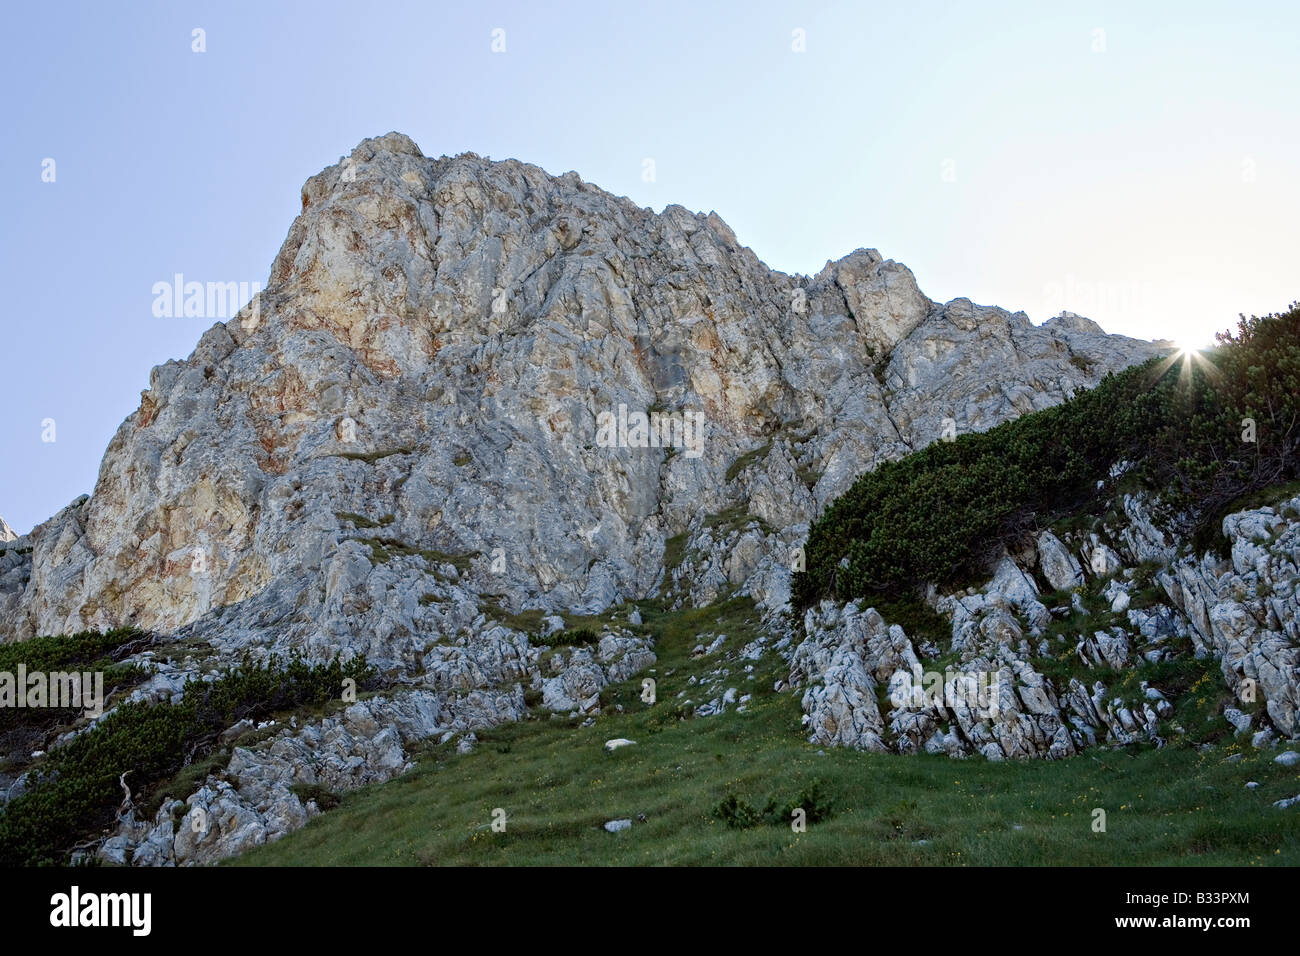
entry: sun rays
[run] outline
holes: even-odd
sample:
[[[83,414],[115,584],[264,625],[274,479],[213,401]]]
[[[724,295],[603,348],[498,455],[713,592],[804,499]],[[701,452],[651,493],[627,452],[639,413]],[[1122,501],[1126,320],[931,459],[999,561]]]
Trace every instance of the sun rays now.
[[[1178,385],[1191,385],[1193,378],[1193,369],[1200,368],[1213,383],[1223,377],[1217,366],[1206,357],[1203,347],[1179,343],[1177,351],[1171,352],[1170,356],[1161,363],[1158,375],[1162,376],[1176,364],[1182,363],[1183,367],[1178,370]]]
[[[1193,380],[1194,368],[1200,368],[1212,383],[1221,380],[1222,374],[1214,363],[1206,357],[1204,348],[1187,344],[1181,343],[1155,369],[1153,380],[1158,381],[1175,365],[1181,363],[1182,367],[1178,372],[1179,385],[1189,386]]]

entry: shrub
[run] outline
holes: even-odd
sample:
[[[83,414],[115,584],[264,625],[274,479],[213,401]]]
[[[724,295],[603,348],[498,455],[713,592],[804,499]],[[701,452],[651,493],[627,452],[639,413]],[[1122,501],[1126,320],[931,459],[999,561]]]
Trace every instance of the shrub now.
[[[820,780],[814,780],[811,784],[803,788],[796,797],[782,801],[776,796],[769,797],[762,811],[756,809],[730,792],[714,810],[714,815],[732,829],[750,829],[763,823],[776,826],[789,826],[794,818],[795,809],[803,809],[805,816],[805,822],[809,824],[821,822],[833,813],[833,803],[824,791]]]
[[[1217,349],[1195,358],[1157,358],[1114,375],[1062,404],[950,442],[938,442],[862,476],[813,523],[805,550],[807,570],[794,575],[794,599],[802,607],[820,598],[899,597],[928,582],[945,587],[959,586],[986,572],[992,557],[1053,518],[1078,512],[1111,491],[1106,479],[1119,461],[1135,461],[1132,481],[1158,492],[1162,505],[1158,516],[1175,532],[1194,534],[1243,494],[1300,476],[1300,306],[1284,314],[1241,320],[1237,334],[1220,334]],[[1255,442],[1243,441],[1244,418],[1255,421]]]
[[[590,628],[579,628],[570,630],[560,631],[540,639],[544,643],[553,647],[564,646],[576,646],[596,644],[599,640],[599,635]]]
[[[320,810],[325,811],[336,808],[342,802],[338,794],[318,784],[295,783],[289,788],[305,805],[310,801],[314,801]]]
[[[142,682],[148,673],[135,665],[120,663],[120,659],[149,640],[149,634],[132,628],[122,628],[106,632],[86,631],[71,635],[43,636],[0,646],[0,671],[15,675],[21,664],[28,673],[85,672],[102,672],[105,699],[114,692]],[[80,716],[81,712],[49,707],[45,708],[0,708],[0,753],[41,738],[52,728]]]
[[[34,776],[29,791],[0,810],[0,866],[61,864],[78,840],[110,824],[123,795],[118,778],[126,772],[128,785],[140,796],[210,749],[221,731],[243,718],[258,720],[280,710],[321,703],[340,696],[344,680],[353,678],[360,687],[374,675],[362,656],[344,664],[337,659],[325,665],[310,665],[298,655],[257,664],[248,656],[210,682],[190,681],[181,703],[122,703],[95,726],[54,750]]]
[[[0,644],[0,671],[14,672],[19,664],[24,664],[29,672],[65,670],[77,666],[108,661],[124,655],[127,646],[148,638],[145,632],[131,628],[121,628],[102,633],[97,631],[84,631],[72,635],[44,636],[8,644]]]
[[[822,822],[830,817],[833,811],[833,802],[824,791],[822,781],[815,780],[801,791],[794,799],[779,803],[774,799],[770,799],[763,813],[771,823],[778,825],[791,823],[795,809],[802,809],[805,814],[806,822],[810,824]]]
[[[715,808],[714,815],[725,823],[729,828],[738,829],[748,829],[759,825],[762,821],[762,816],[753,806],[737,798],[734,793],[728,793],[721,803]]]

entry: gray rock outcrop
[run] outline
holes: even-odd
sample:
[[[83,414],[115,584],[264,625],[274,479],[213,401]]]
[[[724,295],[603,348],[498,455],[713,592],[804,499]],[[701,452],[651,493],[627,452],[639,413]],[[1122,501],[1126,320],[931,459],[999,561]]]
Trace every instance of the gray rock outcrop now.
[[[791,653],[790,685],[799,688],[810,742],[881,752],[945,752],[952,756],[1061,757],[1095,744],[1165,743],[1164,733],[1182,731],[1170,723],[1174,707],[1160,690],[1141,681],[1137,693],[1111,689],[1136,665],[1173,659],[1185,642],[1197,657],[1212,658],[1240,706],[1223,708],[1222,717],[1238,735],[1252,732],[1258,719],[1265,724],[1251,739],[1255,747],[1273,746],[1278,737],[1300,738],[1300,571],[1300,497],[1228,515],[1221,524],[1232,557],[1179,554],[1153,522],[1142,499],[1129,495],[1124,502],[1124,524],[1112,530],[1113,548],[1093,532],[1079,537],[1073,550],[1052,532],[1039,533],[1036,553],[1022,565],[1006,556],[983,588],[934,597],[933,606],[949,620],[956,663],[936,668],[937,646],[920,655],[900,626],[888,624],[874,609],[824,602],[804,616],[805,639]],[[1074,604],[1050,611],[1040,603],[1031,572],[1034,565],[1055,587],[1077,587]],[[1109,608],[1111,624],[1101,629],[1076,593],[1087,591]],[[1132,564],[1158,564],[1144,593]],[[1048,678],[1039,670],[1068,660],[1074,676]],[[1048,641],[1048,626],[1058,612],[1071,626]]]
[[[697,603],[737,590],[777,607],[787,598],[790,555],[821,508],[866,469],[955,431],[982,429],[1056,401],[1155,351],[1069,314],[1036,327],[1023,315],[958,299],[940,306],[924,296],[906,267],[861,249],[808,278],[770,271],[717,217],[670,206],[658,215],[566,174],[558,178],[519,161],[491,162],[472,154],[429,160],[403,135],[372,138],[303,186],[302,208],[261,292],[237,317],[208,329],[190,358],[155,367],[140,404],[109,444],[95,490],[33,530],[22,570],[0,577],[0,638],[134,624],[148,630],[222,634],[223,646],[270,645],[315,653],[350,648],[397,666],[412,655],[410,638],[463,624],[473,594],[498,593],[507,607],[594,612],[669,584]],[[601,447],[600,421],[628,411],[702,415],[702,435],[660,447]],[[465,585],[455,607],[418,604],[446,580]],[[683,535],[680,563],[665,570],[666,543]]]

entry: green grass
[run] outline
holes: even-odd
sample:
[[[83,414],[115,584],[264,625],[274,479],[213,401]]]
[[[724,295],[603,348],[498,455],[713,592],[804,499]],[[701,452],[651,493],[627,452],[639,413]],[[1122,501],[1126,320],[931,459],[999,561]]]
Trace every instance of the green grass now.
[[[393,514],[386,514],[376,521],[355,513],[343,512],[336,512],[336,517],[341,521],[349,521],[356,529],[372,529],[390,526],[396,520]]]
[[[480,595],[481,608],[488,617],[514,630],[529,634],[538,633],[542,628],[542,620],[547,615],[545,611],[538,609],[529,609],[514,613],[502,607],[500,595]]]
[[[299,784],[293,785],[290,789],[305,803],[312,800],[316,801],[318,807],[323,810],[329,810],[338,806],[340,801],[338,795],[324,787],[317,784]]]
[[[1300,863],[1300,812],[1276,810],[1271,802],[1300,792],[1300,774],[1248,749],[1240,763],[1223,762],[1240,742],[1204,754],[1190,746],[1098,751],[1064,761],[992,762],[931,756],[883,756],[808,745],[800,729],[799,695],[771,691],[785,667],[772,653],[757,663],[754,680],[746,681],[741,662],[689,655],[704,633],[727,633],[724,649],[734,651],[757,634],[757,614],[746,598],[670,614],[642,603],[646,625],[658,634],[658,666],[602,694],[602,715],[593,727],[541,716],[481,733],[476,752],[459,756],[451,743],[424,751],[415,770],[386,784],[342,796],[340,805],[295,833],[232,862],[248,865],[508,865],[747,864],[964,865],[1248,865]],[[756,808],[812,790],[815,783],[834,811],[801,834],[770,822],[744,830],[730,827],[716,812],[730,795]],[[733,686],[754,696],[747,712],[695,719],[685,700],[701,703]],[[689,684],[721,666],[731,671],[713,690]],[[603,822],[645,815],[627,832],[607,834]],[[656,679],[658,700],[653,706],[640,701],[642,678]],[[626,736],[638,744],[606,755],[603,741]],[[1092,809],[1107,811],[1107,833],[1092,832]],[[508,815],[504,834],[490,828],[496,807]],[[1245,790],[1247,779],[1261,782],[1259,789]]]
[[[432,549],[419,548],[390,537],[356,538],[370,548],[372,564],[383,564],[399,556],[420,556],[435,567],[445,564],[450,564],[456,568],[459,575],[468,573],[472,559],[479,556],[479,551],[465,554],[452,554]]]
[[[399,448],[380,450],[369,452],[340,452],[337,456],[345,459],[362,461],[368,464],[373,464],[377,461],[387,457],[410,454],[415,450],[407,445]]]
[[[661,585],[661,593],[665,592],[670,589],[673,571],[680,567],[686,557],[689,538],[689,532],[683,532],[666,539],[665,542],[663,559],[664,575]]]
[[[718,513],[706,515],[702,527],[718,532],[721,536],[736,531],[742,531],[754,523],[765,535],[775,533],[774,529],[762,518],[751,515],[746,504],[739,504],[726,509]]]
[[[603,613],[594,615],[560,614],[566,625],[566,632],[545,638],[539,636],[543,628],[543,620],[549,612],[538,609],[529,609],[513,613],[503,606],[501,595],[482,595],[480,599],[483,612],[491,619],[512,629],[533,636],[533,643],[554,645],[563,644],[587,643],[587,639],[575,640],[575,635],[582,631],[590,632],[590,642],[598,641],[605,626],[617,623],[619,627],[633,632],[648,633],[648,628],[628,625],[623,609],[612,608]]]
[[[799,465],[796,470],[797,477],[810,492],[814,489],[822,474],[812,465]]]
[[[772,447],[772,442],[768,441],[765,445],[744,454],[734,461],[725,474],[725,480],[728,484],[733,480],[743,471],[751,465],[760,460],[766,458]]]

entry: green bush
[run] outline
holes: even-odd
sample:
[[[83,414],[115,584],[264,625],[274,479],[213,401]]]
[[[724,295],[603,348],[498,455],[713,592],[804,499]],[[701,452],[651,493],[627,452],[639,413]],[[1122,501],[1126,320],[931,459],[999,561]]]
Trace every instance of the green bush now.
[[[86,631],[71,635],[43,636],[0,646],[0,671],[16,675],[21,664],[28,673],[85,672],[102,672],[104,697],[141,682],[147,677],[147,672],[135,665],[120,663],[120,659],[148,641],[149,635],[134,628],[122,628],[106,632]],[[81,712],[50,707],[46,708],[0,708],[0,740],[3,744],[2,754],[21,742],[35,739],[62,723],[80,716]]]
[[[0,671],[15,672],[20,662],[29,671],[58,671],[113,660],[126,646],[149,637],[145,632],[132,628],[121,628],[102,633],[97,631],[87,631],[69,635],[37,637],[8,644],[0,644]]]
[[[821,780],[814,780],[810,785],[801,790],[797,797],[779,804],[775,799],[770,799],[764,811],[765,817],[775,825],[788,824],[792,821],[795,809],[803,809],[808,824],[819,823],[829,818],[833,812],[833,802],[825,792]]]
[[[762,816],[753,806],[739,799],[733,793],[729,793],[715,809],[714,815],[725,823],[729,828],[738,829],[748,829],[759,825],[762,821]]]
[[[1160,516],[1173,531],[1192,534],[1221,515],[1221,509],[1244,494],[1300,476],[1300,307],[1283,314],[1242,320],[1236,335],[1221,333],[1215,350],[1185,359],[1157,358],[1105,378],[1098,386],[1056,406],[950,442],[938,442],[862,476],[813,523],[806,547],[806,571],[794,575],[794,599],[802,607],[820,598],[902,597],[928,582],[944,587],[960,586],[984,574],[992,557],[1056,517],[1076,513],[1114,490],[1107,482],[1112,466],[1123,460],[1136,463],[1131,481],[1160,493]],[[1243,419],[1254,419],[1256,442],[1243,441]]]
[[[315,801],[318,808],[323,811],[334,809],[340,804],[341,800],[338,794],[318,784],[295,783],[289,789],[297,795],[304,805],[310,801]]]
[[[732,829],[750,829],[764,823],[776,826],[789,826],[794,818],[794,813],[798,808],[804,811],[806,824],[820,823],[833,813],[833,803],[824,790],[820,780],[814,780],[811,784],[803,788],[796,797],[784,801],[775,796],[769,797],[761,812],[731,792],[714,809],[713,815]]]
[[[593,630],[589,628],[580,628],[561,631],[539,639],[543,643],[553,647],[564,646],[580,646],[598,643],[600,636]]]
[[[62,864],[78,841],[110,824],[123,796],[119,778],[125,771],[128,785],[139,797],[212,748],[219,733],[241,719],[259,720],[281,710],[320,704],[340,697],[345,679],[353,679],[360,687],[374,676],[363,656],[344,664],[337,659],[325,665],[311,665],[295,654],[286,661],[275,657],[258,664],[248,656],[210,682],[190,681],[180,703],[122,703],[95,726],[51,752],[32,781],[29,791],[0,810],[0,866]]]

